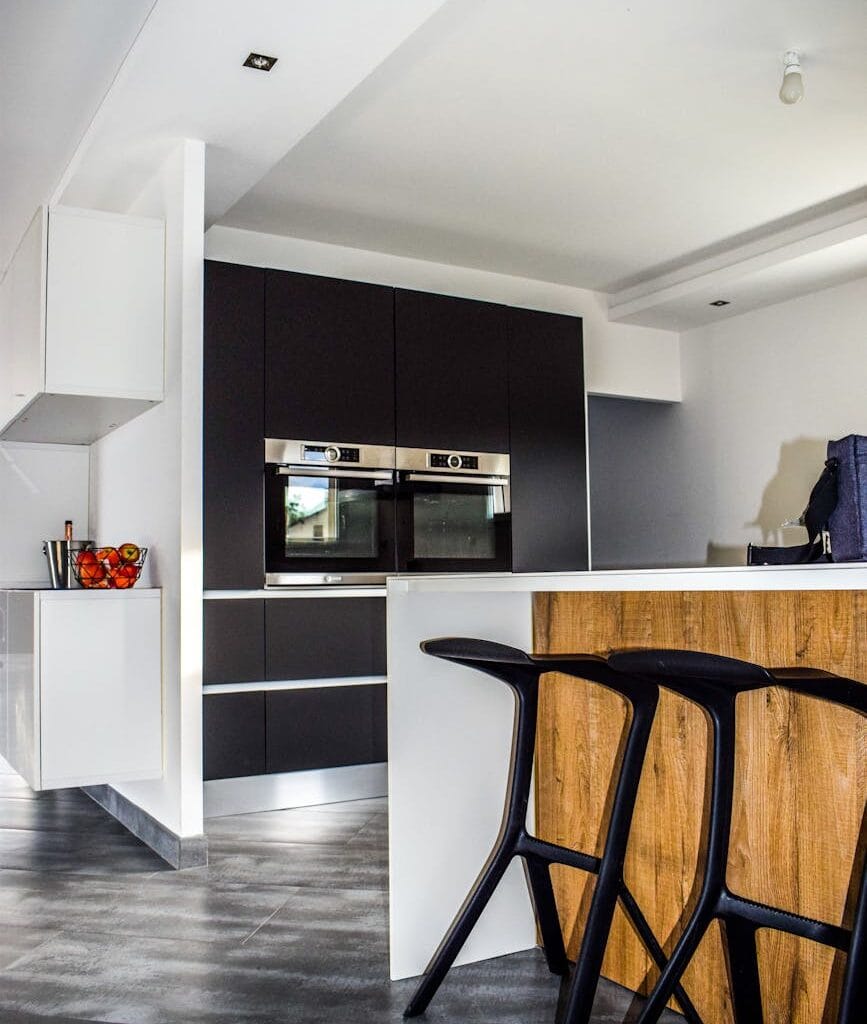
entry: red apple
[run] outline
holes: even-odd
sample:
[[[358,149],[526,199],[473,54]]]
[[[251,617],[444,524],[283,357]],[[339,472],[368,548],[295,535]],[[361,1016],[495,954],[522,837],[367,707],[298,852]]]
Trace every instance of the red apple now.
[[[138,561],[141,553],[139,547],[135,544],[127,541],[118,548],[120,559],[125,563],[132,563]]]

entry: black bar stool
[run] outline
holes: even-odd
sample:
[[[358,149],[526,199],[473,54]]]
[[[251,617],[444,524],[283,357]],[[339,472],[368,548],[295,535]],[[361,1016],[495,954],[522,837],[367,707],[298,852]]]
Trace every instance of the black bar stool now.
[[[434,955],[403,1015],[409,1018],[424,1013],[514,857],[522,857],[548,966],[553,974],[567,975],[569,967],[550,877],[550,864],[558,863],[598,875],[564,1011],[564,1020],[571,1024],[588,1024],[612,921],[618,898],[658,968],[666,964],[665,954],[623,880],[624,858],[647,744],[658,700],[658,686],[611,669],[605,659],[591,655],[531,656],[517,649],[484,640],[452,638],[425,641],[420,647],[425,653],[487,673],[510,686],[517,700],[511,763],[503,821],[498,839],[482,871]],[[601,858],[543,841],[527,832],[526,822],[535,748],[540,675],[549,672],[560,672],[600,684],[624,696],[631,706],[631,719]],[[702,1022],[678,981],[673,991],[687,1019],[693,1024]]]
[[[867,872],[862,874],[852,931],[739,897],[726,887],[726,870],[732,818],[735,759],[735,699],[740,692],[773,686],[808,695],[867,714],[867,685],[814,669],[767,669],[754,664],[710,654],[672,650],[646,650],[615,653],[608,658],[609,666],[632,677],[641,677],[680,694],[702,708],[712,724],[713,750],[706,867],[698,902],[643,1008],[635,1024],[655,1024],[684,973],[710,923],[715,919],[722,920],[736,1024],[760,1024],[764,1021],[755,939],[758,928],[770,928],[811,940],[848,953],[840,1009],[836,1024],[866,1024],[867,1010]]]

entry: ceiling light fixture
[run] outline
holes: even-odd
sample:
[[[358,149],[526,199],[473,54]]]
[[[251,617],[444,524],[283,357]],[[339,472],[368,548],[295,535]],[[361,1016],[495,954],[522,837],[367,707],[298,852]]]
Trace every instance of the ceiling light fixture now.
[[[708,304],[714,307],[721,307],[730,304],[730,300],[717,299]]]
[[[791,105],[797,103],[803,98],[804,92],[801,63],[801,56],[798,50],[789,50],[784,53],[783,58],[784,69],[782,83],[779,93],[779,98],[784,104]]]
[[[243,64],[243,66],[262,71],[269,72],[277,62],[278,58],[251,52]]]

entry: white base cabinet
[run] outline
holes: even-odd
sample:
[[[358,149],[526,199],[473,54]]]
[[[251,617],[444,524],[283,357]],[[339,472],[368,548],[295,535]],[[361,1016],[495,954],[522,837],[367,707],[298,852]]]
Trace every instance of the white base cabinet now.
[[[88,444],[162,400],[164,393],[164,225],[162,221],[96,211],[60,207],[38,210],[0,286],[0,436],[7,440]]]
[[[161,591],[146,589],[123,591],[0,591],[0,753],[34,790],[113,783],[162,777]]]

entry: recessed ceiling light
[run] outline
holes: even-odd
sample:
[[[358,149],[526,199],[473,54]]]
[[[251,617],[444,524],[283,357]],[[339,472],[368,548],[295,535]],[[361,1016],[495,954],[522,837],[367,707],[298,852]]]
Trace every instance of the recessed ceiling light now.
[[[717,307],[721,307],[730,304],[729,300],[718,299],[709,303],[712,306]]]
[[[242,66],[267,72],[271,70],[279,58],[251,52]]]

